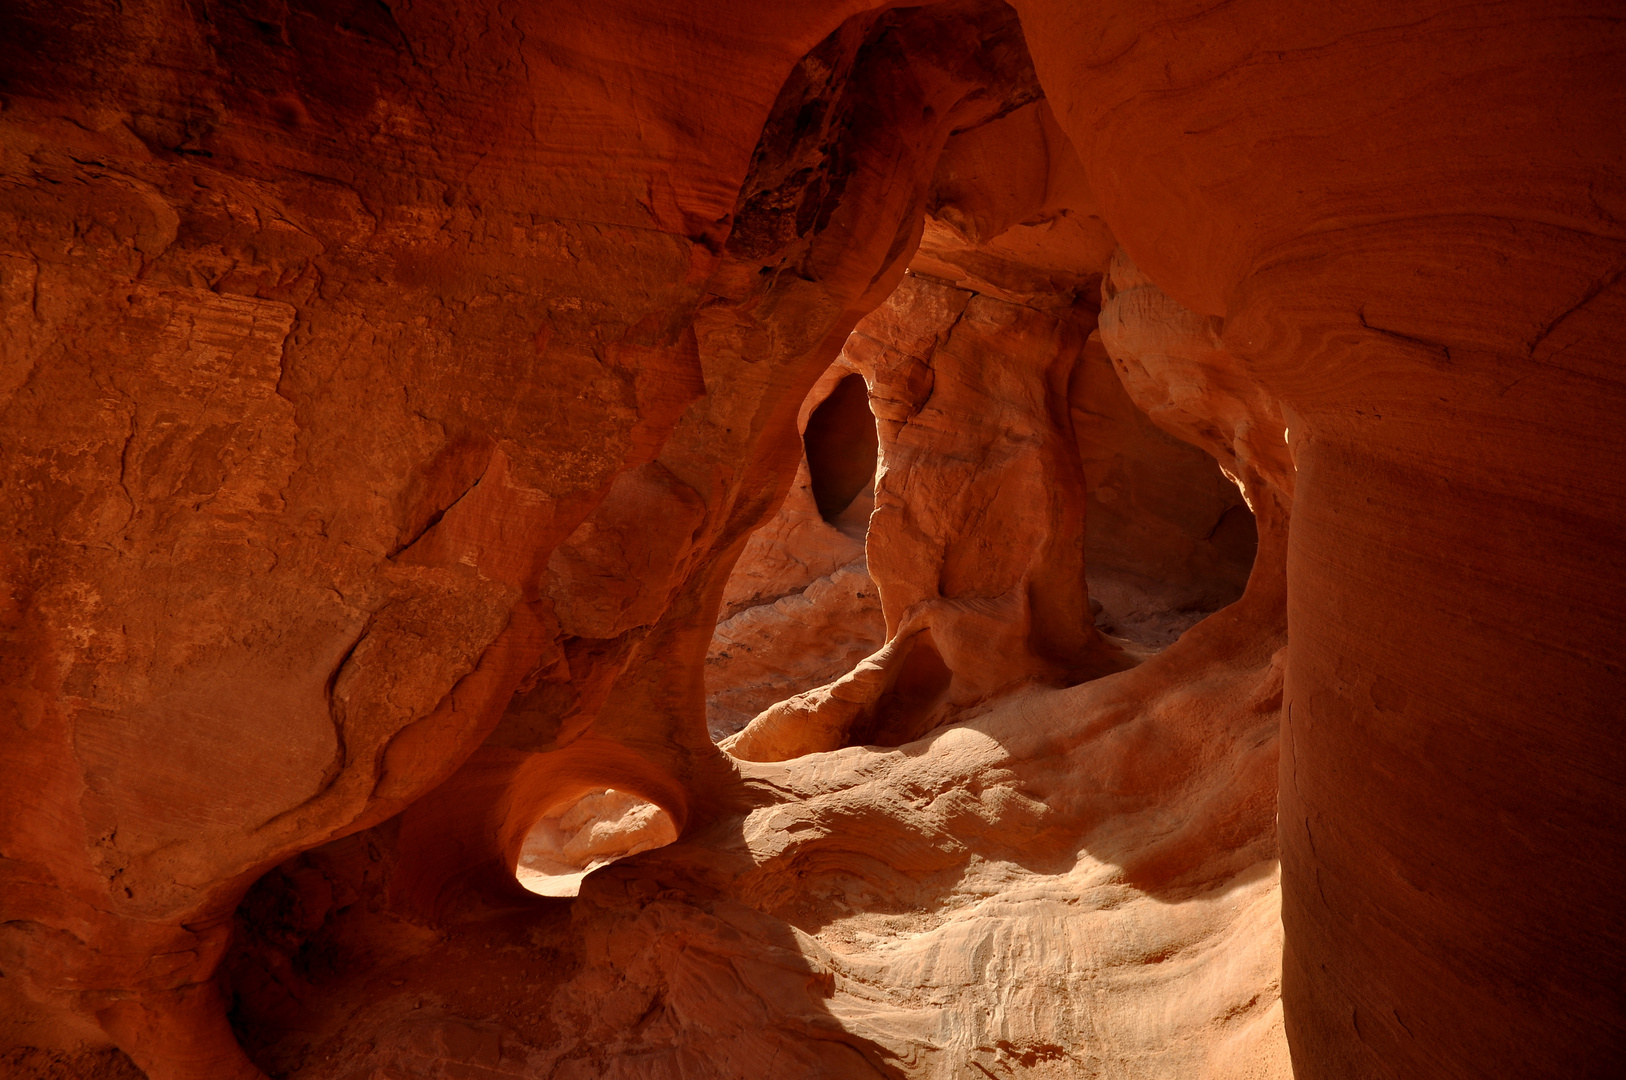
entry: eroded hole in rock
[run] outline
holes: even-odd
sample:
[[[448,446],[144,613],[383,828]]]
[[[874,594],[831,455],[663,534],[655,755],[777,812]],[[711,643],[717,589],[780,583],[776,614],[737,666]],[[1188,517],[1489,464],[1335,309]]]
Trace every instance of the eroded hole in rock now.
[[[879,441],[874,415],[870,410],[868,389],[862,374],[847,374],[810,414],[802,437],[814,501],[823,520],[851,535],[856,532],[861,539],[873,504],[873,485],[877,462]]]
[[[1092,340],[1069,387],[1073,424],[1086,477],[1085,557],[1092,612],[1101,632],[1145,648],[1162,649],[1208,615],[1240,598],[1251,571],[1258,543],[1255,519],[1236,484],[1225,474],[1211,454],[1162,430],[1131,400],[1103,347]]]
[[[1236,489],[1216,468],[1195,468],[1185,477],[1202,497],[1185,506],[1179,520],[1159,523],[1178,547],[1179,557],[1167,563],[1147,563],[1150,546],[1120,545],[1121,537],[1113,534],[1133,526],[1092,492],[1085,547],[1093,553],[1088,574],[1092,613],[1101,632],[1156,650],[1168,646],[1192,625],[1241,598],[1258,544],[1255,518],[1237,493],[1234,506],[1229,501]],[[1119,489],[1106,489],[1107,498],[1123,497]]]
[[[801,409],[805,457],[778,513],[754,532],[726,584],[719,621],[707,658],[708,725],[713,739],[730,737],[768,706],[838,678],[879,647],[886,637],[879,596],[866,564],[866,536],[873,505],[880,442],[864,376],[838,362],[812,387]]]
[[[930,274],[910,273],[882,307],[862,321],[803,406],[803,467],[778,515],[758,528],[732,573],[708,661],[708,709],[713,738],[726,739],[771,708],[784,715],[729,749],[739,755],[778,754],[799,743],[790,728],[845,728],[845,740],[897,746],[1023,680],[1067,685],[1108,674],[1167,647],[1195,623],[1242,597],[1258,545],[1255,522],[1241,492],[1211,453],[1165,430],[1135,403],[1078,297],[1091,294],[1083,281],[1035,307],[980,280],[971,289]],[[918,689],[927,652],[933,657],[929,691]],[[894,640],[884,655],[883,592]],[[866,676],[858,666],[866,657],[887,670]],[[946,260],[955,253],[946,240],[932,250]],[[925,643],[918,659],[907,642],[913,634]]]
[[[516,880],[530,892],[549,897],[572,897],[578,895],[583,879],[594,870],[625,857],[673,843],[678,833],[671,816],[657,804],[625,791],[609,788],[588,793],[540,818],[526,835],[515,871]]]

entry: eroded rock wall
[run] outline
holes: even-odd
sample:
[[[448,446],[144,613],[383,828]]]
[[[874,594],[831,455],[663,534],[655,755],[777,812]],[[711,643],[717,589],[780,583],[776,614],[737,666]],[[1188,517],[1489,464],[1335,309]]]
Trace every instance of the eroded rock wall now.
[[[521,817],[610,771],[652,790],[681,820],[714,753],[700,718],[700,664],[727,561],[782,484],[786,420],[858,314],[886,294],[910,246],[938,150],[949,135],[1035,94],[1009,9],[962,4],[928,16],[786,11],[764,39],[741,10],[716,9],[698,22],[638,8],[504,15],[488,7],[199,13],[158,4],[78,22],[50,7],[14,9],[6,54],[11,306],[5,490],[10,498],[8,688],[21,731],[9,754],[38,783],[12,793],[5,826],[8,991],[44,1042],[111,1038],[153,1076],[254,1075],[228,1030],[213,976],[242,890],[286,855],[388,817],[441,782],[484,741],[491,756],[426,806],[413,903],[433,910],[464,859],[501,861],[518,839],[479,824],[519,803]],[[595,727],[595,737],[518,796],[511,776],[534,754]],[[448,859],[465,819],[481,844]],[[616,534],[636,520],[644,542],[629,549]]]
[[[603,5],[185,5],[157,1],[105,9],[19,3],[2,16],[4,543],[8,787],[0,823],[4,1028],[12,1071],[257,1077],[255,1062],[283,1074],[684,1075],[1284,1075],[1283,1030],[1299,1077],[1604,1075],[1623,1049],[1619,717],[1626,394],[1613,353],[1626,322],[1621,23],[1608,5],[1017,3],[904,8]],[[702,668],[732,561],[795,480],[797,407],[859,319],[890,295],[918,242],[917,268],[967,299],[967,353],[1000,351],[980,326],[1089,349],[1039,298],[1101,285],[1101,341],[1135,404],[1239,478],[1258,517],[1259,552],[1245,596],[1136,668],[1064,688],[1096,648],[1085,604],[1084,484],[1060,465],[985,548],[911,535],[895,638],[916,603],[983,617],[976,650],[936,647],[919,718],[961,677],[960,724],[894,750],[853,747],[779,763],[728,763],[705,735]],[[550,809],[609,786],[658,801],[686,836],[591,877],[575,906],[524,895],[510,873],[530,827]],[[1014,446],[1056,463],[1074,396],[1024,367],[1053,426]],[[233,1032],[214,974],[235,928]],[[935,505],[881,486],[895,519],[925,521]],[[968,368],[952,416],[1003,376]],[[1283,938],[1272,919],[1279,812]],[[1006,579],[1033,571],[1048,585],[1035,602]]]
[[[245,935],[262,956],[233,967],[260,1031],[281,1033],[257,1058],[308,1080],[379,1070],[445,1077],[480,1068],[497,1075],[610,1077],[749,1076],[769,1071],[814,1077],[959,1077],[979,1066],[997,1076],[1288,1077],[1278,992],[1280,935],[1274,831],[1276,732],[1281,683],[1280,546],[1266,543],[1264,588],[1132,671],[1065,690],[1037,687],[902,749],[861,748],[739,768],[754,807],[591,876],[573,907],[492,906],[429,931],[375,914],[397,868],[350,840],[315,851],[292,870],[306,886],[270,884],[268,896],[312,898]],[[277,947],[276,931],[311,944],[299,953]],[[281,975],[267,990],[250,980],[269,967]],[[304,919],[323,924],[317,932],[280,929]]]
[[[1300,1077],[1604,1075],[1621,1056],[1626,1008],[1617,985],[1624,939],[1599,901],[1622,888],[1619,712],[1624,601],[1618,568],[1625,545],[1619,416],[1626,399],[1615,349],[1626,317],[1623,147],[1620,129],[1622,26],[1608,4],[1353,4],[1330,9],[1260,3],[1206,8],[1180,3],[1093,6],[1017,0],[1050,105],[1074,143],[1113,233],[1147,278],[1194,315],[1212,318],[1219,342],[1281,402],[1296,475],[1288,572],[1289,644],[1281,798],[1285,931],[1284,1007]]]
[[[1068,413],[1067,388],[1094,313],[1087,307],[1038,310],[911,275],[857,329],[846,345],[843,364],[865,374],[881,434],[882,460],[866,544],[869,570],[877,585],[887,629],[886,646],[838,681],[774,706],[726,745],[732,755],[752,760],[775,760],[851,744],[894,745],[911,741],[966,708],[1025,681],[1073,682],[1126,665],[1116,649],[1099,637],[1090,619],[1083,556],[1084,479]]]

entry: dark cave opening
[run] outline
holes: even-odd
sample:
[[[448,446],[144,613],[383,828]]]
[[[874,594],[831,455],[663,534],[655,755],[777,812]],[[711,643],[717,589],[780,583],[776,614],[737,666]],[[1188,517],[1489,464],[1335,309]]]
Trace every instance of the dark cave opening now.
[[[809,417],[803,437],[814,498],[823,521],[840,526],[845,513],[872,483],[876,469],[879,442],[875,418],[870,408],[868,388],[863,376],[855,373],[844,377]]]
[[[1167,472],[1152,477],[1160,490],[1138,492],[1108,489],[1090,492],[1086,536],[1091,607],[1098,628],[1109,635],[1155,651],[1167,646],[1197,622],[1240,599],[1252,569],[1258,545],[1257,521],[1238,489],[1207,455],[1198,450],[1181,461],[1158,462]]]
[[[1093,340],[1069,387],[1074,431],[1086,480],[1084,553],[1091,606],[1096,626],[1105,634],[1143,650],[1161,650],[1202,619],[1241,598],[1252,570],[1258,545],[1257,521],[1241,489],[1211,452],[1164,430],[1131,398],[1105,350]]]

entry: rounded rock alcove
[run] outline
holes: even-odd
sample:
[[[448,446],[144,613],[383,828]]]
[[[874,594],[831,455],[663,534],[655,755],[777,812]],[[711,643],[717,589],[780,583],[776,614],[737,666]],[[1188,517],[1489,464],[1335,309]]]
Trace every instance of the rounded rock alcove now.
[[[802,436],[812,493],[821,518],[855,540],[863,541],[874,502],[874,486],[879,450],[879,438],[864,376],[856,373],[844,376],[809,416]]]
[[[605,788],[594,790],[550,810],[531,827],[522,844],[515,869],[515,878],[529,892],[548,897],[575,897],[584,879],[591,872],[623,858],[670,844],[677,838],[677,828],[670,814],[656,803],[624,790]]]

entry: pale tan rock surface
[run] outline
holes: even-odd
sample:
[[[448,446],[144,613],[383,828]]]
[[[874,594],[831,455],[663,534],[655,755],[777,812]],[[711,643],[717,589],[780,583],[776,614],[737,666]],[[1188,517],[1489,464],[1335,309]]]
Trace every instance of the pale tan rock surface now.
[[[828,683],[852,670],[884,641],[885,625],[875,584],[861,559],[812,582],[803,589],[767,604],[752,606],[718,624],[707,656],[708,722],[714,739],[732,736],[771,705]]]
[[[534,823],[522,842],[514,873],[521,887],[539,895],[560,897],[577,896],[582,880],[594,870],[626,857],[670,844],[678,837],[670,816],[656,804],[612,788],[587,793],[569,805],[558,808]]]

